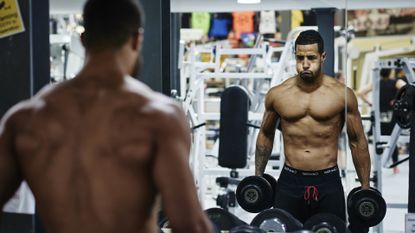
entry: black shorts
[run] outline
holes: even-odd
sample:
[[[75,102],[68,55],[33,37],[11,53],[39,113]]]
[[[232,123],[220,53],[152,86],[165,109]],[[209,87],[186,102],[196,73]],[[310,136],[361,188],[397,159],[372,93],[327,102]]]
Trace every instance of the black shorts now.
[[[291,213],[296,218],[303,223],[314,214],[321,213],[331,213],[346,221],[345,202],[344,192],[338,167],[337,166],[319,171],[303,171],[284,165],[277,183],[277,190],[274,205],[274,207],[283,209]]]

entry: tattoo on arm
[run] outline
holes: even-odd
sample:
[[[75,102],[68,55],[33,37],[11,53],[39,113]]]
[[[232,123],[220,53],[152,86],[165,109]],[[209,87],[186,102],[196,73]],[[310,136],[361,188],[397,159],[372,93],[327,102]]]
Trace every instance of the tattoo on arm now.
[[[255,162],[255,167],[256,175],[263,175],[265,168],[270,156],[272,151],[272,146],[271,148],[266,146],[257,145],[256,147]]]

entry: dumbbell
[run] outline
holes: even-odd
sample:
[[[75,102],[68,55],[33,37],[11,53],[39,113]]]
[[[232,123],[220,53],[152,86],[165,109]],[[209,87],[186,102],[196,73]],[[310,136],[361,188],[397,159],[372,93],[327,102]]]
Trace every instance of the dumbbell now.
[[[350,220],[351,223],[355,223],[361,226],[366,227],[370,227],[374,226],[378,224],[382,221],[386,214],[386,203],[381,194],[377,189],[371,187],[370,189],[366,190],[362,190],[361,187],[356,187],[349,192],[347,199],[347,209]]]
[[[264,174],[262,177],[258,176],[250,176],[245,178],[241,181],[237,187],[236,193],[236,197],[239,204],[243,209],[249,212],[254,213],[258,213],[273,206],[274,199],[275,195],[275,189],[277,182],[275,178],[268,174]]]
[[[233,228],[228,232],[231,233],[266,233],[266,232],[255,226],[245,225],[241,226],[238,226],[234,228]]]
[[[291,232],[298,231],[303,229],[303,224],[288,212],[282,209],[276,208],[272,208],[263,211],[253,218],[251,225],[258,227],[266,232]]]
[[[345,222],[337,216],[333,214],[327,213],[320,213],[310,217],[304,224],[304,229],[307,229],[312,231],[316,233],[350,233],[349,229],[347,227]]]

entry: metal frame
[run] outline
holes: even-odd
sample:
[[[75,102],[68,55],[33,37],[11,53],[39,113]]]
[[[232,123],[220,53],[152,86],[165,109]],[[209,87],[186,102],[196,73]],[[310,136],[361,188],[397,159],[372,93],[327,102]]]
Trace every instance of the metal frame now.
[[[211,78],[222,79],[249,79],[253,80],[260,79],[273,79],[273,68],[277,64],[272,64],[270,58],[276,49],[263,45],[258,48],[246,49],[225,49],[218,47],[214,47],[210,49],[200,49],[193,45],[190,49],[190,62],[186,64],[186,62],[180,63],[183,65],[188,65],[190,71],[189,82],[190,86],[185,97],[183,104],[184,109],[191,120],[193,126],[204,122],[208,120],[220,120],[220,112],[206,112],[204,104],[205,100],[204,86],[205,80]],[[206,192],[206,185],[204,179],[205,176],[221,175],[228,176],[232,170],[227,168],[207,168],[204,166],[205,162],[206,149],[205,144],[206,139],[205,126],[196,129],[193,133],[194,139],[192,150],[193,157],[191,162],[191,166],[195,176],[196,182],[199,189],[199,196],[203,205],[205,204],[202,198]],[[223,72],[221,69],[220,57],[224,55],[237,55],[240,54],[247,54],[256,56],[260,56],[267,62],[263,72],[249,72],[235,73]],[[201,53],[210,53],[212,59],[208,62],[198,62],[196,56]],[[250,111],[248,115],[249,121],[260,121],[263,113]],[[242,176],[253,175],[253,170],[249,168],[245,169],[238,169],[238,173]],[[204,69],[213,69],[212,73],[204,73]],[[270,166],[275,165],[270,162]]]
[[[374,144],[372,154],[376,155],[374,163],[376,174],[376,184],[377,188],[381,193],[383,188],[382,183],[382,168],[387,166],[388,162],[392,156],[393,150],[396,147],[398,140],[404,142],[409,142],[409,136],[405,136],[401,135],[402,130],[397,123],[395,125],[391,135],[381,135],[380,108],[380,80],[381,78],[379,72],[381,68],[390,68],[388,69],[402,68],[405,72],[409,84],[413,85],[415,81],[415,74],[413,70],[415,67],[415,59],[411,58],[400,58],[398,59],[390,59],[377,61],[372,70],[373,79],[372,86],[373,84],[372,95],[373,105],[372,112],[374,121],[372,124]],[[396,203],[387,203],[388,208],[408,208],[408,204]],[[378,232],[383,232],[383,225],[381,222],[378,226]],[[383,153],[379,153],[378,149],[383,149]]]

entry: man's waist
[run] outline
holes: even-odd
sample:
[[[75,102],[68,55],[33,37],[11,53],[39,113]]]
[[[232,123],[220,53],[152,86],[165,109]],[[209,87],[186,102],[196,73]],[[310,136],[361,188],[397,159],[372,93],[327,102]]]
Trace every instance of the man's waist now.
[[[284,163],[283,172],[287,172],[295,175],[302,176],[317,176],[332,175],[338,173],[338,167],[336,164],[335,166],[323,169],[315,170],[303,170],[291,167],[285,164]]]

